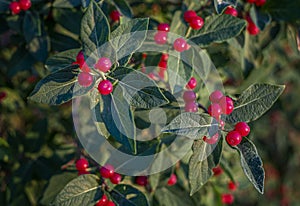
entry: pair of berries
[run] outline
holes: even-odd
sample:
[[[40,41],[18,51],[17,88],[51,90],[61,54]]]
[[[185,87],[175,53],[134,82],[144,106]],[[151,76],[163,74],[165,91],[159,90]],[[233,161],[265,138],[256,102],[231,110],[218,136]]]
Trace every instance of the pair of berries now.
[[[77,160],[75,165],[78,172],[78,175],[87,174],[89,174],[88,169],[89,165],[88,160],[84,158],[81,158]]]
[[[232,204],[234,202],[234,198],[233,194],[227,193],[225,193],[221,195],[221,202],[224,204]],[[233,181],[230,181],[227,186],[230,191],[235,191],[237,188],[236,182],[235,184]]]
[[[104,194],[101,199],[97,202],[95,206],[115,206],[115,203],[113,201],[109,200],[107,196]]]
[[[253,4],[257,4],[255,5],[259,7],[262,6],[266,3],[266,0],[247,0],[248,3]]]
[[[246,28],[249,34],[254,36],[259,34],[260,30],[255,24],[249,15],[247,15],[246,18],[247,24],[247,28]]]
[[[158,64],[159,70],[158,74],[161,79],[164,79],[165,75],[165,72],[167,68],[167,63],[168,57],[169,57],[167,53],[163,53]]]
[[[229,145],[234,146],[238,145],[242,141],[242,137],[243,137],[247,136],[250,132],[250,128],[246,122],[240,122],[236,124],[234,130],[230,131],[226,136],[226,140]]]
[[[24,11],[28,10],[31,6],[31,0],[20,0],[18,1],[14,1],[10,3],[9,7],[12,13],[13,14],[15,15],[20,13],[23,10]]]
[[[196,101],[196,93],[190,89],[193,89],[196,87],[197,83],[196,79],[193,77],[192,77],[187,84],[187,85],[185,86],[191,90],[188,90],[183,93],[183,99],[185,103],[185,111],[188,112],[197,112],[198,110],[198,105]]]
[[[120,17],[121,15],[119,11],[118,10],[114,10],[110,12],[112,13],[109,14],[109,16],[113,22],[117,22],[120,21]]]
[[[154,39],[157,44],[162,45],[166,43],[167,42],[168,32],[170,31],[170,27],[169,24],[165,23],[162,23],[158,25],[157,30],[158,30],[156,34],[154,35]]]
[[[238,16],[238,12],[234,7],[230,6],[229,6],[225,9],[224,14],[226,14],[236,17]]]
[[[186,22],[190,24],[189,25],[192,29],[197,30],[201,29],[202,28],[204,24],[204,19],[197,15],[197,13],[193,10],[189,10],[185,12],[183,17]]]
[[[231,114],[234,108],[233,100],[229,97],[225,96],[221,91],[217,90],[216,90],[210,94],[209,98],[212,104],[208,107],[208,112],[210,115],[218,120],[220,120],[220,115],[223,114],[227,115]],[[223,122],[220,121],[221,127]]]
[[[121,182],[122,178],[122,176],[114,171],[114,167],[113,166],[108,164],[109,165],[106,165],[100,168],[100,173],[103,178],[111,179],[109,180],[114,184],[119,184]]]

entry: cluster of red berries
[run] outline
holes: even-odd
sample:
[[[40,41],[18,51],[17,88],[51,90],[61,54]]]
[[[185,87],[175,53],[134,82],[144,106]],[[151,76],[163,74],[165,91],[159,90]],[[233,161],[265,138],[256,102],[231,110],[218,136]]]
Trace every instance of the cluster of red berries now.
[[[236,124],[234,130],[233,130],[227,133],[226,140],[229,145],[234,146],[238,145],[242,141],[242,137],[243,137],[247,136],[250,132],[250,128],[246,122],[240,122]]]
[[[154,39],[157,44],[162,45],[166,43],[167,42],[168,32],[170,31],[170,27],[169,24],[165,23],[160,23],[157,28],[157,32],[154,36]]]
[[[202,28],[204,24],[204,19],[197,15],[197,13],[193,10],[189,10],[185,12],[183,17],[186,22],[190,24],[189,25],[192,29],[197,30],[201,29]]]
[[[112,13],[109,14],[109,16],[113,22],[117,22],[120,21],[120,17],[121,15],[119,11],[118,10],[114,10],[110,12]]]
[[[110,179],[111,183],[115,184],[119,184],[122,180],[122,176],[114,171],[114,167],[111,165],[108,164],[100,168],[100,173],[103,178]]]
[[[266,0],[247,0],[248,3],[253,4],[254,4],[259,7],[262,6],[266,3]]]
[[[183,99],[185,103],[185,111],[188,112],[197,112],[198,110],[198,103],[196,101],[196,94],[193,90],[197,85],[197,80],[193,77],[192,77],[187,84],[186,87],[188,90],[183,93]]]
[[[14,1],[10,3],[9,7],[12,13],[13,14],[15,15],[20,13],[22,10],[25,11],[29,9],[30,9],[31,5],[31,0],[21,0],[17,1]]]
[[[219,120],[221,125],[223,124],[222,120],[220,120],[220,118],[222,114],[227,115],[231,114],[234,108],[233,100],[229,97],[224,95],[220,90],[216,90],[210,94],[209,99],[211,102],[211,104],[208,108],[208,113],[213,117],[218,120]]]
[[[112,201],[108,199],[107,195],[104,194],[101,198],[96,204],[95,206],[115,206],[115,203]]]
[[[75,165],[78,172],[78,175],[89,174],[88,168],[89,166],[88,160],[84,158],[81,158],[76,161],[76,165]]]

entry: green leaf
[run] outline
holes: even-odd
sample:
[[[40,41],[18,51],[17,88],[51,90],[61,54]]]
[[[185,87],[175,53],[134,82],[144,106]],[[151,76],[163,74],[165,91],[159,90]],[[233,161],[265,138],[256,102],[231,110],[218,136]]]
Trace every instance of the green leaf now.
[[[48,53],[49,47],[48,49],[49,41],[48,43],[49,39],[47,36],[40,36],[32,39],[28,44],[28,49],[30,53],[34,56],[37,61],[39,61],[43,62],[47,59],[48,55]]]
[[[101,198],[103,194],[101,190],[101,187],[98,182],[100,178],[95,175],[89,174],[85,175],[82,175],[73,180],[66,185],[63,189],[56,197],[53,203],[54,205],[59,206],[81,206],[83,205],[88,206],[92,206]]]
[[[123,24],[122,24],[114,30],[111,34],[111,43],[114,48],[116,52],[116,58],[119,63],[120,66],[124,66],[127,64],[131,57],[134,52],[140,48],[145,40],[147,33],[149,22],[149,18],[136,18],[138,19],[131,20]]]
[[[78,6],[81,5],[81,0],[55,0],[53,3],[53,7],[58,8],[73,8]]]
[[[260,84],[253,84],[243,92],[235,102],[234,111],[228,116],[227,116],[225,121],[228,123],[234,124],[238,122],[248,122],[253,121],[257,119],[261,116],[267,111],[268,111],[275,102],[277,100],[284,90],[285,86],[281,85],[276,85],[264,84],[258,83]]]
[[[60,70],[70,66],[74,62],[76,61],[76,57],[80,50],[81,49],[71,49],[54,55],[47,59],[45,66],[51,73],[56,72]]]
[[[95,1],[92,1],[89,6],[84,15],[81,22],[81,31],[80,35],[85,56],[92,57],[94,60],[102,56],[104,56],[101,52],[101,50],[107,49],[109,48],[103,48],[103,45],[107,42],[108,42],[110,35],[110,27],[107,19],[105,15],[99,6]],[[104,46],[107,47],[108,45]]]
[[[130,68],[123,67],[119,67],[110,75],[114,78],[119,80],[118,84],[122,89],[124,97],[130,105],[139,108],[143,108],[148,109],[166,104],[169,102],[160,90],[155,82],[146,75],[141,72],[135,70]]]
[[[260,30],[264,30],[266,27],[267,26],[271,23],[271,18],[270,14],[266,13],[264,13],[260,10],[255,7],[251,7],[250,12],[250,16],[252,20],[255,24],[256,25],[257,25]]]
[[[6,13],[9,9],[9,3],[4,1],[1,1],[0,4],[0,13]]]
[[[34,89],[28,98],[33,101],[46,104],[54,105],[58,105],[66,102],[77,96],[83,95],[89,91],[93,86],[93,84],[87,88],[81,87],[78,83],[77,77],[79,70],[77,65],[73,65],[57,71],[45,77],[45,78],[38,82]]]
[[[172,17],[172,21],[170,27],[170,31],[173,33],[183,36],[185,36],[186,33],[188,28],[187,24],[185,23],[183,19],[183,15],[182,11],[176,11]]]
[[[202,140],[195,141],[193,147],[193,154],[191,157],[189,164],[189,180],[191,188],[190,195],[192,195],[200,189],[209,179],[212,175],[213,174],[212,169],[213,168],[219,163],[221,157],[223,144],[222,143],[222,139],[220,139],[216,147],[214,149],[213,146],[206,143]]]
[[[238,35],[243,29],[246,26],[246,22],[244,20],[234,17],[230,15],[215,15],[217,16],[212,16],[205,19],[205,23],[202,29],[198,31],[194,31],[192,37],[189,39],[192,41],[196,44],[200,46],[207,46],[212,43],[214,42],[218,42],[219,43],[225,41]]]
[[[199,139],[203,137],[204,135],[208,135],[210,131],[211,132],[216,133],[218,130],[218,122],[213,118],[206,114],[202,113],[203,114],[193,113],[182,113],[175,118],[170,122],[171,123],[163,128],[162,127],[162,132],[167,133],[173,133],[179,135],[185,136],[192,139]]]
[[[181,188],[176,185],[175,185],[171,187],[162,187],[158,189],[157,190],[155,193],[155,197],[158,201],[160,206],[180,206],[187,205],[192,206],[190,205],[195,205],[190,196]]]
[[[133,14],[132,15],[132,11],[128,3],[126,2],[128,1],[122,0],[113,0],[113,1],[115,5],[123,16],[130,18],[132,18]]]
[[[214,0],[214,2],[215,10],[216,10],[218,14],[222,13],[225,8],[229,6],[236,6],[237,3],[236,0]]]
[[[23,24],[23,31],[25,39],[27,43],[31,42],[35,37],[43,35],[42,34],[42,22],[39,17],[39,14],[35,12],[29,12],[26,12],[24,17]]]
[[[146,197],[142,192],[135,188],[129,185],[121,184],[120,184],[113,188],[113,189],[111,193],[111,196],[114,201],[118,203],[119,206],[147,206],[150,204],[149,203]]]
[[[262,194],[264,193],[264,184],[265,174],[262,161],[259,155],[255,146],[248,138],[244,137],[241,143],[235,147],[239,152],[241,160],[241,165],[245,174],[257,190]]]

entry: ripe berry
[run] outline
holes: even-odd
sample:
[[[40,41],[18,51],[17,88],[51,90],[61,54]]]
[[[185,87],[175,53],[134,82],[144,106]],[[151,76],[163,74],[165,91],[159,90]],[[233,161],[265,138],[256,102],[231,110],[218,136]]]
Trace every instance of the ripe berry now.
[[[111,15],[109,15],[112,21],[115,22],[119,21],[120,19],[121,14],[118,12],[120,11],[114,10],[109,14]]]
[[[174,41],[173,45],[174,49],[179,52],[183,52],[183,51],[187,50],[188,46],[187,42],[182,38],[178,38]]]
[[[249,15],[246,17],[246,21],[248,22],[247,27],[247,31],[248,31],[250,35],[258,35],[260,31],[259,29],[252,20]]]
[[[258,0],[247,0],[248,3],[254,3]]]
[[[223,173],[223,169],[219,166],[217,166],[212,169],[212,170],[214,174],[214,176],[218,176],[222,174]]]
[[[262,6],[266,3],[266,0],[256,0],[255,2],[256,6],[259,6],[257,7]]]
[[[189,10],[185,12],[184,15],[184,20],[189,23],[192,19],[193,18],[197,16],[197,13],[193,10]]]
[[[162,31],[169,32],[170,31],[170,27],[169,24],[165,23],[160,23],[157,28],[157,30]]]
[[[224,96],[220,99],[219,103],[221,107],[222,111],[222,113],[227,115],[231,114],[234,108],[234,104],[231,98],[226,96]]]
[[[228,189],[231,191],[235,191],[237,189],[237,185],[232,181],[231,180],[228,184]]]
[[[188,89],[192,89],[196,88],[197,84],[197,82],[196,78],[192,77],[191,78],[187,84],[186,87]]]
[[[196,93],[194,91],[188,90],[190,91],[185,91],[183,95],[183,99],[186,103],[189,102],[194,102],[196,98]]]
[[[198,110],[198,104],[195,102],[187,102],[185,105],[185,111],[188,112],[197,112]]]
[[[111,68],[112,64],[109,58],[105,57],[101,57],[94,66],[95,68],[96,69],[97,69],[105,73],[106,72]]]
[[[171,186],[177,183],[177,176],[175,174],[171,174],[170,178],[168,180],[167,185],[170,186]]]
[[[2,91],[1,93],[0,91],[0,102],[4,99],[5,99],[7,95],[6,92]]]
[[[204,24],[204,20],[200,17],[198,16],[194,16],[196,17],[192,17],[189,23],[190,27],[195,30],[198,30],[202,28]]]
[[[221,196],[221,200],[223,204],[232,204],[234,201],[234,196],[231,194],[222,194]]]
[[[80,159],[76,161],[76,165],[75,165],[77,170],[80,171],[84,171],[88,168],[89,164],[87,160],[88,159],[82,158],[80,158]]]
[[[165,61],[160,61],[158,65],[160,69],[165,70],[167,69],[167,62]]]
[[[146,59],[147,55],[148,54],[144,53],[142,55],[142,59]]]
[[[100,168],[100,173],[103,178],[109,178],[113,176],[114,174],[114,167],[111,165],[108,164]]]
[[[115,203],[112,201],[108,201],[106,205],[104,206],[115,206]]]
[[[167,41],[167,32],[162,31],[158,31],[154,36],[154,39],[157,44],[162,45],[166,43]]]
[[[217,132],[216,134],[209,138],[206,136],[203,137],[203,141],[204,141],[209,144],[214,144],[218,141],[219,137],[219,135]]]
[[[247,136],[250,132],[250,128],[248,124],[245,122],[240,122],[236,124],[235,127],[235,131],[239,132],[242,137],[243,137]]]
[[[137,184],[141,186],[146,186],[148,183],[148,177],[146,176],[138,176],[138,178],[137,176],[135,180],[136,184]]]
[[[84,55],[82,50],[77,54],[76,59],[76,61],[80,66],[84,64],[85,62],[85,60]]]
[[[100,200],[96,203],[96,206],[106,206],[108,202],[108,199],[106,195],[104,194]]]
[[[120,174],[116,173],[114,173],[110,178],[111,183],[115,184],[119,184],[121,182],[122,178],[122,176]]]
[[[220,105],[216,103],[211,104],[208,108],[208,112],[210,115],[211,116],[217,119],[219,119],[220,115],[222,114],[222,110]]]
[[[218,103],[223,96],[224,96],[222,92],[220,90],[216,90],[210,94],[209,99],[212,103]]]
[[[165,77],[165,70],[162,69],[158,72],[158,76],[162,79],[166,78]]]
[[[90,73],[86,72],[81,72],[78,76],[78,82],[81,86],[86,87],[88,87],[92,85],[93,81],[93,77]]]
[[[31,1],[29,0],[19,0],[20,5],[21,9],[25,11],[29,9],[31,6]]]
[[[11,2],[9,6],[10,9],[13,15],[14,14],[15,15],[20,13],[21,11],[20,3],[18,2]]]
[[[236,17],[238,16],[238,12],[234,7],[230,6],[228,6],[224,12],[224,14],[226,14]]]
[[[100,94],[104,95],[108,95],[109,94],[113,91],[113,87],[112,83],[108,80],[103,80],[99,83],[98,88],[98,90]]]
[[[229,145],[234,146],[238,145],[242,141],[242,137],[239,132],[235,131],[232,131],[228,132],[228,133],[226,137],[226,140]]]
[[[167,53],[163,53],[161,57],[160,61],[167,61],[169,56]]]

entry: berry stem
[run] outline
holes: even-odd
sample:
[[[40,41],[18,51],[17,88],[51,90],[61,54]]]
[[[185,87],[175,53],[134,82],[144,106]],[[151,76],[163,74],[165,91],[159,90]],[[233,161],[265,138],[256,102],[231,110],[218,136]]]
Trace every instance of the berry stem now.
[[[193,28],[189,27],[186,33],[185,38],[188,38],[192,30],[192,29]]]
[[[202,104],[198,103],[198,108],[202,109],[205,113],[208,113],[208,111]]]

